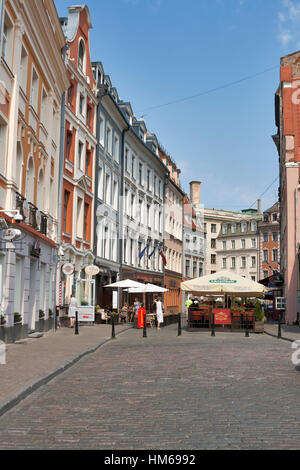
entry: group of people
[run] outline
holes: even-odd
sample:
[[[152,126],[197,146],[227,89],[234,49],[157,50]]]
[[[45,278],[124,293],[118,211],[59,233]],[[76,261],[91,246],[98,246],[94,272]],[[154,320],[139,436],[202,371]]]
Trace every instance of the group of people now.
[[[139,301],[136,297],[132,306],[124,305],[120,313],[120,320],[125,321],[132,322],[136,316],[137,319],[137,324],[138,328],[143,328],[146,311],[144,303]],[[78,310],[78,304],[77,300],[72,293],[69,303],[69,308],[68,315],[70,319],[70,327],[73,328],[75,321],[76,310]],[[161,323],[163,323],[163,316],[164,310],[162,302],[160,297],[157,297],[154,302],[156,311],[157,324],[157,328],[159,331]]]

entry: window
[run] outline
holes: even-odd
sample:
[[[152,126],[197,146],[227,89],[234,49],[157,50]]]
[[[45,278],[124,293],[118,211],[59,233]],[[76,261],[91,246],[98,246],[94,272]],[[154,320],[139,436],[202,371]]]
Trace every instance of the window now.
[[[242,239],[241,241],[242,249],[245,249],[246,247],[246,243],[245,239]]]
[[[223,224],[222,227],[222,232],[223,234],[227,234],[227,224]]]
[[[217,272],[212,270],[211,273],[211,274],[215,274]]]
[[[246,268],[246,257],[242,257],[241,260],[241,266],[242,268]]]
[[[216,224],[211,224],[211,233],[216,233],[217,229],[216,231]]]
[[[83,229],[82,225],[83,220],[83,216],[82,212],[83,208],[83,201],[82,199],[78,197],[77,200],[77,222],[76,233],[78,238],[82,238],[83,234]]]
[[[115,180],[113,186],[113,208],[116,210],[118,210],[118,184]]]
[[[109,126],[107,124],[106,133],[106,142],[107,150],[110,155],[112,155],[112,132]]]
[[[119,162],[119,138],[116,134],[114,137],[114,157],[117,162]]]
[[[142,181],[143,167],[141,163],[139,163],[139,184],[142,185]]]
[[[222,265],[223,269],[226,269],[227,265],[227,260],[228,259],[224,258],[222,260]]]
[[[216,256],[217,255],[213,254],[211,256],[211,264],[216,264]]]
[[[89,170],[91,158],[91,153],[90,151],[86,151],[86,157],[85,170],[85,174],[88,175],[89,175]]]
[[[235,240],[233,240],[232,239],[231,244],[232,249],[235,249]]]
[[[125,170],[128,171],[128,157],[129,151],[126,147],[125,152]]]
[[[67,191],[65,191],[64,194],[64,217],[63,230],[65,234],[69,233],[68,215],[68,210],[70,197],[70,193]]]
[[[66,144],[66,157],[69,162],[70,160],[70,155],[72,140],[72,133],[67,131]]]
[[[257,222],[255,221],[251,221],[251,231],[256,231],[257,229]]]
[[[252,257],[251,258],[251,267],[254,268],[256,267],[256,257],[254,256]]]
[[[88,240],[88,220],[89,206],[86,202],[84,205],[84,227],[83,225],[84,233],[84,240]]]
[[[12,63],[13,41],[13,25],[8,16],[7,13],[5,13],[3,29],[2,40],[2,56],[3,58],[10,68],[12,68]]]
[[[274,262],[278,262],[278,251],[277,249],[273,249],[272,252],[272,261]]]
[[[231,259],[231,268],[235,268],[236,266],[236,259],[237,258],[233,257]]]
[[[21,59],[20,70],[20,85],[24,93],[27,94],[27,83],[28,63],[28,55],[26,51],[22,45]]]
[[[84,97],[80,92],[79,99],[79,113],[83,116],[84,105],[84,101],[85,101]]]
[[[272,215],[272,219],[273,221],[277,221],[278,219],[278,214],[277,213],[273,213]]]
[[[91,114],[91,107],[89,106],[87,106],[87,110],[86,117],[87,125],[90,126]]]
[[[5,169],[6,163],[5,158],[3,158],[3,154],[5,155],[6,142],[7,134],[7,125],[5,121],[3,121],[0,115],[0,146],[1,150],[0,165],[0,173],[4,174],[5,173]],[[21,147],[19,147],[20,165],[20,172],[22,167],[22,160],[23,162],[22,155],[21,156],[22,151]],[[18,173],[16,177],[19,177]]]
[[[105,181],[105,191],[106,197],[105,202],[109,204],[111,204],[111,194],[110,179],[110,175],[108,174],[106,174]]]
[[[193,263],[193,277],[196,278],[197,276],[197,263],[195,260]]]
[[[81,39],[79,43],[78,58],[78,67],[81,72],[84,73],[84,65],[85,51],[84,44],[82,40]]]
[[[154,193],[156,196],[157,192],[157,178],[158,177],[154,176]]]
[[[263,235],[263,240],[265,243],[268,242],[268,233],[264,232]]]
[[[226,241],[224,241],[222,242],[223,246],[223,250],[227,250],[226,249],[227,244]]]
[[[211,239],[211,248],[214,248],[212,249],[216,248],[216,239]]]
[[[241,226],[241,231],[242,233],[246,232],[247,228],[247,223],[242,223]]]
[[[136,156],[132,155],[131,168],[131,174],[134,179],[135,177],[135,157]]]
[[[252,245],[252,248],[256,248],[256,239],[252,239],[251,241]]]
[[[83,147],[83,143],[79,141],[78,146],[78,167],[81,171],[82,169],[82,159]]]
[[[236,233],[236,224],[232,224],[231,227],[231,231],[232,233]]]
[[[72,83],[68,89],[68,103],[70,104],[72,103],[73,87],[73,86]]]
[[[255,283],[256,279],[255,276],[251,276],[252,281],[254,281]]]
[[[150,171],[148,168],[147,173],[147,190],[150,190]]]
[[[158,186],[159,188],[158,192],[159,196],[160,199],[161,197],[161,181],[159,180]]]
[[[273,242],[277,242],[278,240],[278,232],[273,232],[272,237],[273,235]]]
[[[147,226],[150,227],[150,205],[147,204]]]
[[[104,147],[104,120],[100,115],[100,137],[99,135],[101,145]]]
[[[186,270],[185,268],[186,273],[186,277],[189,277],[190,275],[190,260],[186,260],[186,267],[185,265]]]
[[[264,262],[268,262],[268,250],[263,250]]]
[[[45,90],[43,88],[42,94],[41,111],[41,121],[43,125],[45,125],[47,116],[47,94]]]
[[[267,270],[263,271],[263,274],[264,278],[268,278],[269,276],[269,274]]]
[[[268,222],[269,221],[269,217],[266,213],[264,216],[264,222]]]
[[[103,199],[103,169],[100,167],[98,170],[98,197],[99,199]]]
[[[38,76],[34,68],[32,70],[31,93],[31,105],[37,113],[38,99]]]

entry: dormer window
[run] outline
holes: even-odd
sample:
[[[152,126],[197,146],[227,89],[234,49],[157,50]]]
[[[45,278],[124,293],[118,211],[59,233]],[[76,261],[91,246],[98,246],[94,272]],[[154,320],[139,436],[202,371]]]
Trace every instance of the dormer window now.
[[[156,155],[157,149],[157,148],[155,144],[152,144],[152,150]]]
[[[83,40],[80,40],[79,44],[78,57],[78,67],[79,69],[83,74],[84,70],[84,63],[85,53],[85,49],[84,45]]]
[[[139,134],[140,138],[144,141],[144,133],[140,128],[139,130]]]

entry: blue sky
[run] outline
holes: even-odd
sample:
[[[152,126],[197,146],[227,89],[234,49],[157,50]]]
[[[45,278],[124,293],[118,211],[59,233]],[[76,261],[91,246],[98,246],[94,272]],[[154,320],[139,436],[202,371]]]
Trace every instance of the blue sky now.
[[[130,101],[137,117],[143,116],[149,131],[154,132],[181,169],[181,181],[184,191],[189,191],[189,180],[201,180],[201,201],[206,207],[230,210],[240,210],[251,206],[278,175],[278,155],[271,137],[276,131],[274,119],[274,94],[278,86],[280,57],[300,49],[300,1],[292,0],[184,0],[87,0],[93,26],[90,37],[92,60],[100,60],[122,99]],[[151,108],[214,89],[270,69],[272,70],[229,87],[166,106]],[[262,208],[266,209],[276,202],[278,181],[262,196]],[[66,0],[55,0],[59,16],[67,16],[67,9],[72,3]]]

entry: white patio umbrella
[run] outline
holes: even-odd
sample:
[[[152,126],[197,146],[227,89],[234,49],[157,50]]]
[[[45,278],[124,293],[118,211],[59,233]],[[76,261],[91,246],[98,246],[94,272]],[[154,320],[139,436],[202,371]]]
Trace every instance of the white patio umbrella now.
[[[145,284],[129,279],[125,279],[125,280],[118,281],[114,283],[105,286],[105,287],[126,288],[136,288],[144,286]]]
[[[169,290],[167,289],[156,285],[150,284],[152,283],[149,283],[145,284],[140,287],[133,288],[129,288],[128,291],[130,293],[161,293],[166,292]]]
[[[181,283],[181,288],[183,291],[187,291],[208,296],[209,295],[226,295],[244,297],[263,297],[267,290],[262,284],[256,282],[238,275],[234,272],[222,270],[214,274],[197,278],[187,281]]]

